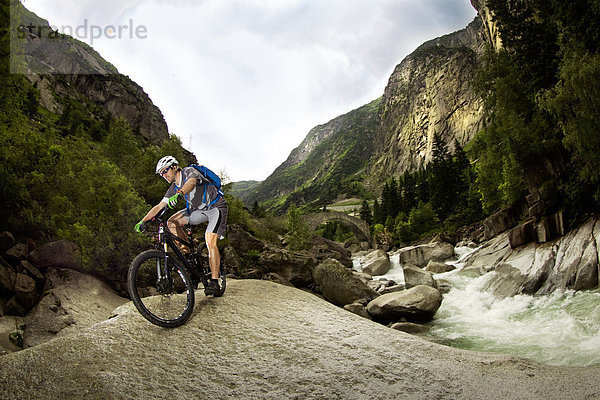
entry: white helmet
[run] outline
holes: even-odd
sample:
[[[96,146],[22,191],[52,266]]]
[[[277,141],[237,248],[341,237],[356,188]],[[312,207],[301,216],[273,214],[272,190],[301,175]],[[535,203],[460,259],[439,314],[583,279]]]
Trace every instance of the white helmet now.
[[[170,167],[173,165],[178,165],[178,161],[172,156],[165,156],[159,160],[156,166],[156,172],[154,173],[158,174],[163,170],[168,167]]]

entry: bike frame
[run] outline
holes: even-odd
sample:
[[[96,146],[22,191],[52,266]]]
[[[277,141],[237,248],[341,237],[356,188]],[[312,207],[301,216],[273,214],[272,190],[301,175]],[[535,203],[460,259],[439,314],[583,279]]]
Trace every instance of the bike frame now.
[[[167,268],[168,262],[168,251],[169,247],[172,249],[178,259],[182,262],[189,272],[191,272],[195,266],[190,263],[176,244],[178,242],[190,248],[192,255],[195,251],[193,241],[191,234],[191,229],[189,225],[186,227],[188,235],[189,242],[176,236],[167,229],[164,221],[160,221],[158,233],[159,233],[159,248],[163,251],[165,268]],[[164,276],[169,276],[168,271],[164,270]],[[162,272],[157,271],[160,277]]]

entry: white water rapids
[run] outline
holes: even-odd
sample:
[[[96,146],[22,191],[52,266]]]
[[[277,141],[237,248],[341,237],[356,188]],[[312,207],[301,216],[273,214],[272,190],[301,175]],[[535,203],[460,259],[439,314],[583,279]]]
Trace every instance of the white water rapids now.
[[[429,339],[433,341],[462,349],[510,354],[525,357],[548,365],[573,366],[600,365],[600,290],[586,291],[557,291],[550,295],[537,296],[523,295],[500,299],[484,289],[488,280],[493,277],[494,271],[476,278],[459,274],[462,266],[460,260],[452,263],[458,267],[454,271],[433,276],[437,280],[443,279],[450,282],[452,287],[449,293],[444,294],[443,303],[430,324]],[[404,278],[397,254],[391,253],[392,269],[382,277],[393,280],[398,283],[404,283]],[[462,247],[455,249],[456,256],[462,258],[474,250]],[[354,268],[360,270],[360,259],[356,259]]]

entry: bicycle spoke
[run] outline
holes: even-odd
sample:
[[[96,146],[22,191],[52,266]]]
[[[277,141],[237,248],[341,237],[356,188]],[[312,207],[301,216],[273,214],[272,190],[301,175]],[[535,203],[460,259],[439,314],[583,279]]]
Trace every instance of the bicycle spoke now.
[[[177,326],[185,322],[192,312],[194,301],[194,293],[188,273],[174,264],[167,266],[170,271],[168,278],[162,276],[165,270],[163,254],[157,251],[148,251],[137,257],[132,264],[128,278],[128,286],[132,300],[142,315],[152,323],[162,326]]]

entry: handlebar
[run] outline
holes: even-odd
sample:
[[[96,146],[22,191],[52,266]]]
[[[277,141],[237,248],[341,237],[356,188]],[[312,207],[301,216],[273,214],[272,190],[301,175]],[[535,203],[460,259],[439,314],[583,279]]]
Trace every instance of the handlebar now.
[[[167,212],[173,210],[167,205],[165,205],[151,220],[147,221],[146,222],[146,223],[154,221],[156,221],[160,223],[167,222],[165,221],[169,218],[165,218],[165,214],[167,214]],[[188,222],[185,227],[191,227],[191,224]]]
[[[161,222],[163,217],[166,213],[168,209],[168,205],[165,205],[155,216],[153,219],[155,219]]]

